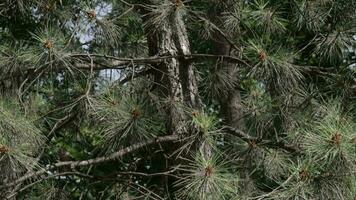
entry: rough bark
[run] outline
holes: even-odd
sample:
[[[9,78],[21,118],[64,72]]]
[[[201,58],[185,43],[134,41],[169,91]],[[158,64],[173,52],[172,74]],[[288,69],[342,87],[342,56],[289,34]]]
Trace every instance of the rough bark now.
[[[168,131],[174,134],[183,134],[188,131],[184,122],[186,121],[184,110],[181,106],[188,106],[194,109],[200,109],[202,104],[198,93],[197,80],[193,64],[183,55],[189,55],[191,54],[189,41],[186,29],[179,6],[174,13],[162,27],[156,27],[159,29],[153,33],[148,30],[149,53],[153,56],[172,56],[171,58],[167,58],[164,62],[156,66],[155,80],[159,93],[170,101],[167,110],[167,125]]]
[[[201,109],[202,103],[198,93],[197,78],[194,65],[184,57],[180,59],[180,71],[185,101],[188,105],[192,107],[192,108]],[[190,44],[185,24],[180,13],[181,12],[176,11],[174,18],[174,27],[176,31],[175,38],[176,44],[178,51],[180,55],[191,55]]]
[[[185,135],[191,132],[195,132],[194,127],[187,127],[187,121],[189,117],[183,107],[188,107],[199,112],[202,112],[202,102],[198,93],[197,76],[194,66],[191,61],[186,55],[191,55],[190,44],[186,28],[180,8],[180,7],[185,5],[179,5],[167,23],[165,23],[163,27],[158,27],[159,31],[148,34],[149,53],[153,56],[175,56],[180,55],[177,57],[166,59],[165,62],[156,66],[158,69],[155,74],[155,82],[157,82],[157,88],[161,95],[163,95],[171,101],[167,108],[167,125],[168,131],[172,134]],[[195,149],[202,152],[205,157],[210,158],[212,153],[212,148],[207,142],[196,143]],[[170,179],[166,179],[166,184],[170,187],[170,191],[174,192],[173,184],[175,180]],[[178,145],[170,147],[173,149],[166,151],[169,152],[176,152],[179,147]],[[176,164],[177,160],[170,160],[168,165],[172,166]]]

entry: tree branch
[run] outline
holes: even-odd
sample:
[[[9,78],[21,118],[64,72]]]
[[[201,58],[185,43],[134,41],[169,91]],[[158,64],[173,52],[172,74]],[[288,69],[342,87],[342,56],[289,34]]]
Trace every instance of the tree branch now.
[[[24,191],[29,188],[45,180],[62,176],[66,176],[73,175],[79,176],[87,178],[92,178],[91,176],[78,172],[62,172],[64,173],[60,173],[52,175],[36,181],[25,186],[20,189],[12,191],[12,192],[5,198],[10,199],[12,198],[19,193]]]
[[[107,162],[116,160],[127,154],[135,151],[144,147],[154,144],[165,142],[177,141],[180,138],[176,135],[167,135],[169,136],[164,136],[149,140],[150,141],[140,142],[138,143],[122,149],[118,151],[107,156],[99,157],[91,159],[78,161],[73,161],[59,162],[40,170],[39,171],[27,174],[21,177],[15,181],[8,183],[3,186],[0,187],[1,188],[5,188],[14,186],[29,179],[45,173],[53,169],[65,166],[71,166],[71,168],[74,168],[80,166],[85,166],[99,164]]]
[[[109,69],[113,69],[122,68],[122,66],[127,66],[132,64],[132,63],[140,65],[153,64],[157,64],[161,63],[165,61],[165,59],[176,58],[184,58],[191,61],[194,61],[198,59],[223,59],[230,62],[239,63],[248,66],[250,65],[245,61],[239,58],[231,56],[226,55],[204,54],[200,54],[178,55],[156,56],[155,56],[143,58],[132,58],[118,57],[100,54],[71,54],[70,56],[74,58],[82,58],[80,59],[91,57],[104,58],[107,60],[111,60],[115,61],[109,64],[111,65],[107,65],[95,66],[94,69],[96,70]],[[79,70],[80,69],[90,69],[90,67],[82,64],[83,65],[78,65]],[[83,60],[86,61],[88,60]]]
[[[271,148],[280,148],[292,153],[296,153],[300,152],[300,149],[298,147],[291,145],[287,144],[282,141],[263,140],[263,139],[255,137],[250,136],[242,131],[241,130],[230,127],[225,127],[224,130],[228,133],[234,136],[238,137],[244,141],[248,143],[253,143],[262,144]]]

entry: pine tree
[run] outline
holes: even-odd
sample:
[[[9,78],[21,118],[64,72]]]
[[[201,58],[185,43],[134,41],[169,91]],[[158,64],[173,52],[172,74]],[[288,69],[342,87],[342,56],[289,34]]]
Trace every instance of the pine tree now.
[[[280,200],[325,199],[356,200],[356,0],[248,0],[244,1],[224,0],[75,0],[2,0],[0,6],[0,199],[189,199],[214,200],[225,199],[258,200],[267,199]]]

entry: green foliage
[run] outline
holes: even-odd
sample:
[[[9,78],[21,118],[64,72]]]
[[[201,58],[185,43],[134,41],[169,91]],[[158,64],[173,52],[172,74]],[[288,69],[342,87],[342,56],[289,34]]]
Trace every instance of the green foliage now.
[[[12,195],[19,199],[171,199],[188,199],[217,200],[221,199],[350,200],[356,198],[356,123],[355,12],[356,0],[251,0],[245,1],[223,0],[118,0],[27,0],[7,0],[0,2],[0,94],[4,99],[0,101],[0,200]],[[184,55],[183,48],[188,48],[192,55]]]
[[[294,8],[294,21],[297,25],[298,30],[299,29],[303,29],[303,28],[309,31],[313,31],[316,32],[320,31],[323,26],[325,25],[328,14],[326,11],[325,7],[323,5],[326,4],[322,1],[311,1],[303,0],[301,1],[295,1],[296,3],[293,8]],[[322,9],[321,8],[322,5]]]
[[[130,144],[139,141],[144,141],[148,139],[153,138],[161,134],[162,130],[163,130],[162,123],[159,118],[155,119],[151,118],[152,114],[156,112],[149,101],[148,97],[145,95],[137,95],[133,96],[125,95],[121,92],[117,93],[109,91],[108,95],[103,93],[102,97],[94,99],[91,103],[94,117],[97,122],[99,122],[102,128],[101,133],[102,131],[105,147],[109,152],[117,150],[120,146]]]
[[[281,186],[281,191],[277,192],[274,195],[271,191],[270,195],[270,197],[266,199],[311,199],[316,198],[314,191],[313,178],[319,174],[317,169],[310,160],[302,161],[298,160],[296,163],[292,163],[288,168],[290,170],[290,174],[288,178],[284,182],[280,184]]]
[[[26,170],[31,170],[37,166],[36,159],[34,157],[39,150],[39,148],[43,143],[45,139],[38,128],[34,126],[32,122],[21,115],[23,115],[18,111],[16,111],[15,105],[12,105],[3,100],[2,99],[0,106],[0,158],[1,162],[0,165],[0,169],[2,172],[0,176],[3,181],[8,181],[24,172]]]
[[[37,185],[37,187],[32,191],[34,192],[30,194],[31,200],[69,200],[69,193],[63,189],[58,188],[54,182],[49,182],[51,183],[44,183]]]
[[[345,60],[347,49],[352,46],[353,43],[355,43],[351,38],[352,36],[345,33],[339,31],[335,31],[335,32],[325,34],[321,34],[320,36],[315,39],[315,52],[321,60],[326,61],[333,64],[334,63],[342,62],[344,58]]]
[[[107,15],[110,13],[102,14],[106,12],[110,12],[108,6],[108,4],[104,3],[101,5],[91,5],[85,2],[82,3],[80,15],[83,18],[80,26],[83,30],[82,29],[82,34],[89,36],[93,35],[97,43],[102,44],[106,46],[114,46],[118,45],[118,41],[120,34],[120,30],[116,23],[116,19],[111,19]],[[106,8],[108,10],[103,12]]]
[[[283,92],[287,92],[288,90],[292,90],[297,87],[299,83],[303,77],[297,65],[293,65],[293,60],[295,55],[287,50],[280,46],[276,46],[272,44],[268,46],[268,42],[260,41],[250,41],[247,45],[246,56],[252,59],[254,65],[249,71],[248,75],[254,78],[259,79],[262,81],[269,81],[275,88],[271,90],[277,90]]]
[[[258,134],[265,131],[268,126],[270,125],[272,120],[275,115],[272,111],[274,104],[273,100],[271,99],[265,86],[257,81],[251,80],[247,80],[244,84],[247,91],[243,99],[242,103],[244,107],[244,114],[246,115],[245,119],[246,121],[246,125],[248,125],[249,129],[254,130]]]
[[[295,168],[287,167],[296,171],[290,173],[295,174],[296,178],[299,176],[299,181],[294,182],[292,177],[285,185],[281,190],[281,194],[276,192],[275,198],[288,199],[300,196],[306,198],[325,199],[346,199],[351,198],[354,193],[352,183],[354,178],[355,160],[355,144],[353,143],[355,125],[352,119],[341,109],[339,101],[335,100],[323,105],[319,105],[314,114],[309,118],[301,120],[297,134],[292,136],[296,142],[300,143],[304,153],[300,158]],[[307,179],[303,180],[300,175],[307,175]]]
[[[302,147],[305,148],[306,153],[312,157],[320,165],[326,169],[332,169],[335,171],[341,172],[341,170],[352,170],[356,164],[355,145],[352,140],[356,137],[355,128],[355,123],[342,113],[340,105],[337,101],[333,101],[326,106],[323,106],[319,109],[321,110],[315,121],[303,125],[301,133],[303,137]]]
[[[214,116],[206,114],[207,113],[194,111],[190,114],[192,115],[191,126],[196,128],[196,133],[193,133],[193,135],[187,139],[186,144],[187,146],[191,146],[195,143],[199,142],[201,143],[205,143],[213,148],[216,144],[218,139],[222,138],[223,132],[219,126],[219,119],[218,119]]]
[[[30,59],[35,61],[35,66],[41,70],[43,68],[51,70],[56,67],[62,67],[68,70],[73,74],[71,67],[70,59],[66,53],[65,54],[66,39],[64,35],[56,30],[58,28],[49,27],[45,29],[39,29],[34,33],[32,34],[33,40],[34,38],[36,45],[32,47],[34,48],[27,51],[32,51],[27,55],[35,56]]]
[[[228,199],[236,195],[238,178],[233,174],[229,170],[228,163],[224,161],[218,156],[214,156],[210,158],[206,158],[202,152],[198,152],[194,158],[194,160],[187,160],[188,164],[179,167],[179,169],[182,173],[182,178],[176,183],[176,187],[180,187],[179,194],[179,198],[198,199]]]
[[[223,61],[220,62],[222,63],[217,63],[215,66],[213,65],[212,69],[208,69],[204,74],[204,80],[202,80],[202,82],[203,94],[212,99],[217,99],[221,97],[225,97],[228,96],[228,91],[230,91],[234,89],[237,85],[237,77],[236,79],[237,73],[237,69],[229,69],[223,66]],[[236,71],[235,74],[231,71]]]
[[[149,16],[150,14],[150,19],[146,24],[147,26],[152,28],[153,30],[156,29],[158,30],[162,28],[162,27],[166,27],[167,25],[171,25],[169,21],[171,19],[177,20],[176,19],[178,18],[176,16],[182,15],[186,12],[186,8],[181,0],[175,1],[166,0],[160,1],[154,0],[152,5],[151,5],[149,9],[150,11]]]
[[[247,18],[251,23],[251,28],[252,26],[254,30],[258,30],[263,32],[262,33],[274,34],[278,33],[282,33],[286,30],[285,26],[286,20],[278,16],[280,15],[277,11],[272,8],[270,8],[267,1],[261,0],[256,0],[252,6],[252,10],[250,11],[245,11],[248,17]]]

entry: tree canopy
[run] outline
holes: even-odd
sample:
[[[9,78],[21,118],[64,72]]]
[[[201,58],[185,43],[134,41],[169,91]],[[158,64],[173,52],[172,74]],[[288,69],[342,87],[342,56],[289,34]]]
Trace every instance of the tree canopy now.
[[[356,200],[356,0],[136,0],[1,0],[0,8],[0,199],[48,200],[83,199],[133,199],[172,200],[177,199],[218,200],[222,199],[251,200]]]

